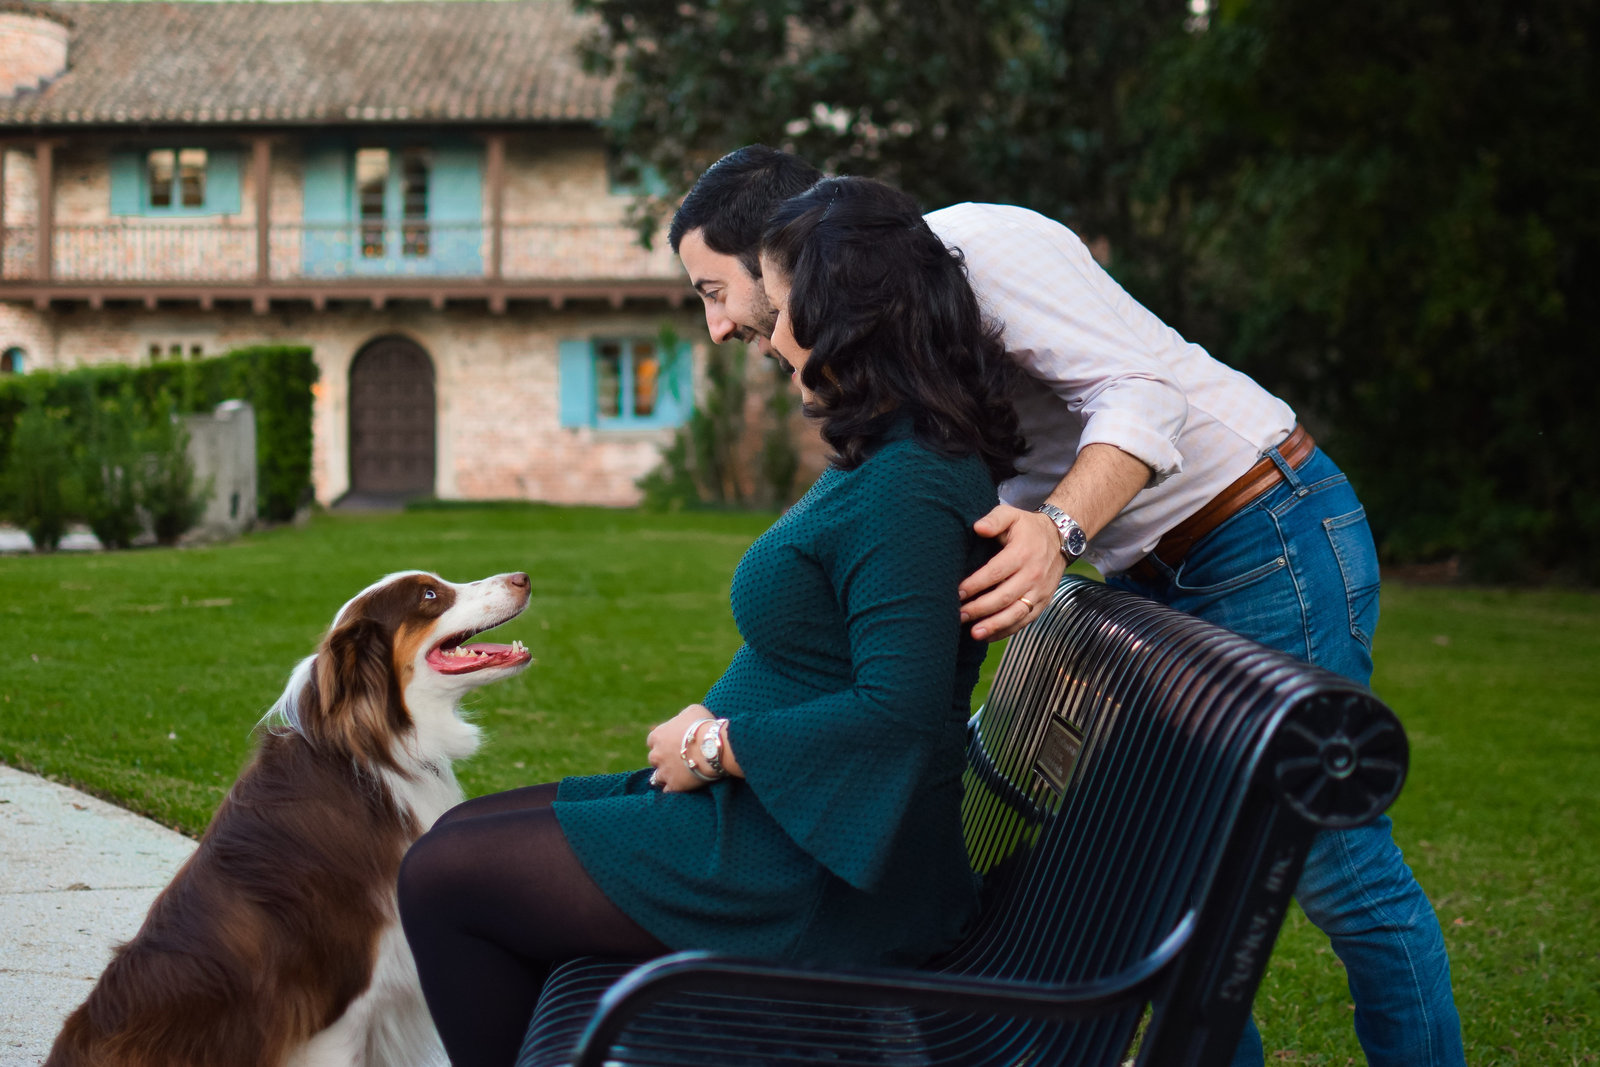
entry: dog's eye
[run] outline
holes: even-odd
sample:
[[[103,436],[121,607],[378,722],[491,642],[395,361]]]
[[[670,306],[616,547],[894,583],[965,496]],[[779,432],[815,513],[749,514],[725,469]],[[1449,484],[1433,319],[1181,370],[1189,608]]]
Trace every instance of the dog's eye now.
[[[424,600],[432,600],[437,598],[437,594],[435,590],[431,588],[425,588],[423,594]]]

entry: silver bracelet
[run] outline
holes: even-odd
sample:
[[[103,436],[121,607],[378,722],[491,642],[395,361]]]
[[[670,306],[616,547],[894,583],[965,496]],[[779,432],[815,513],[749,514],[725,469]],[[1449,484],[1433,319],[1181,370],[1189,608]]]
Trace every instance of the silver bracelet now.
[[[701,771],[690,753],[690,747],[694,744],[695,736],[701,724],[708,721],[714,722],[714,719],[700,719],[690,725],[686,731],[680,749],[680,757],[686,766],[695,777],[701,781],[709,783],[718,780],[722,775],[708,775]]]

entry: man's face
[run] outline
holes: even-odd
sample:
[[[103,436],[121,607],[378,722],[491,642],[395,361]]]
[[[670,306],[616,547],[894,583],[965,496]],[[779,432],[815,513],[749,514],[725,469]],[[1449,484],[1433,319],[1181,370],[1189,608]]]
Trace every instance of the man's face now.
[[[759,278],[752,277],[737,257],[716,252],[706,244],[699,228],[684,234],[679,243],[679,255],[693,286],[703,301],[708,329],[713,342],[720,343],[732,338],[755,343],[763,354],[767,353],[775,316]]]

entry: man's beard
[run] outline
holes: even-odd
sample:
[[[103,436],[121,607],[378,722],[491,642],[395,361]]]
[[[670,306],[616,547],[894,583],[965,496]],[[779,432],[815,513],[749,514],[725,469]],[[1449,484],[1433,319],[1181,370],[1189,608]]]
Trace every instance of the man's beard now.
[[[775,326],[777,314],[775,308],[763,298],[762,303],[751,312],[756,318],[755,324],[737,327],[732,336],[745,343],[754,343],[759,340],[770,339]]]

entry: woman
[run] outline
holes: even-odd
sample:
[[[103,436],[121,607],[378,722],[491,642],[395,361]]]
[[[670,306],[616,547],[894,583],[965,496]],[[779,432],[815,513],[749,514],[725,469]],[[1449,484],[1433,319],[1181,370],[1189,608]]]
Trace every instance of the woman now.
[[[512,1062],[550,963],[582,954],[646,956],[686,948],[833,963],[919,962],[954,944],[977,906],[958,821],[965,723],[985,646],[961,632],[957,586],[987,555],[972,529],[1023,448],[1001,379],[1009,372],[997,332],[985,326],[959,260],[931,234],[912,199],[882,183],[832,178],[782,205],[764,235],[761,262],[775,321],[772,344],[834,451],[833,463],[807,494],[747,550],[733,577],[731,605],[745,643],[707,695],[649,734],[649,771],[582,778],[479,798],[451,811],[412,848],[401,872],[400,907],[431,1010],[456,1067]]]

